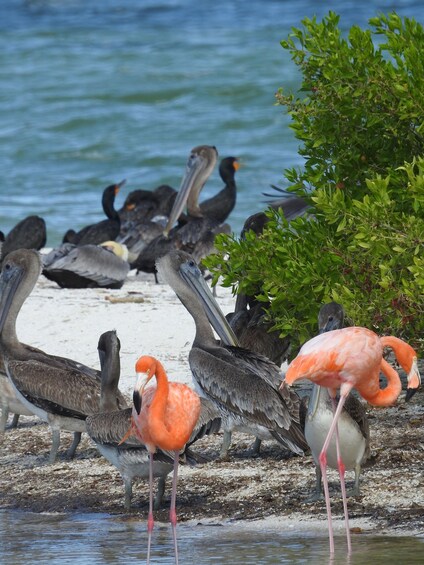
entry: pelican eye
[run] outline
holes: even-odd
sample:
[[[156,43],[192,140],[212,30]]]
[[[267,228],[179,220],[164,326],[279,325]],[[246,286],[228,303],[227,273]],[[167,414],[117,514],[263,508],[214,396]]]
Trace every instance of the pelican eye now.
[[[194,267],[195,265],[195,261],[193,260],[189,260],[189,261],[188,263],[190,267]]]
[[[6,263],[3,268],[6,270],[9,270],[11,268],[11,264],[10,263]]]

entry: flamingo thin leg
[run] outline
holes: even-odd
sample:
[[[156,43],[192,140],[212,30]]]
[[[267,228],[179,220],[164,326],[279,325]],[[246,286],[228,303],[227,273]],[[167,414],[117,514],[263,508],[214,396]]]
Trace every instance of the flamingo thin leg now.
[[[149,565],[150,561],[151,549],[151,541],[152,533],[154,525],[153,506],[153,453],[149,452],[149,497],[149,503],[148,526],[148,540],[147,561],[147,565]]]
[[[179,455],[179,451],[174,451],[174,471],[172,485],[171,503],[170,510],[170,520],[172,527],[173,538],[174,542],[175,556],[175,561],[176,565],[178,565],[178,552],[176,532],[177,515],[176,514],[176,493],[177,485],[178,469]]]
[[[329,535],[330,553],[334,554],[334,541],[332,521],[328,482],[326,471],[327,465],[327,456],[326,456],[329,444],[337,426],[337,422],[343,407],[346,398],[350,391],[352,386],[346,383],[343,383],[340,389],[341,395],[337,408],[334,414],[333,420],[323,446],[319,457],[319,461],[322,474],[322,478],[327,511]]]
[[[342,460],[340,448],[340,443],[339,439],[338,426],[336,425],[335,433],[336,435],[336,448],[338,467],[340,479],[342,497],[344,513],[347,540],[348,554],[352,553],[351,552],[351,540],[349,522],[348,512],[347,505],[347,499],[345,481],[345,466]],[[336,406],[335,397],[331,396],[332,400],[334,414],[336,410]]]

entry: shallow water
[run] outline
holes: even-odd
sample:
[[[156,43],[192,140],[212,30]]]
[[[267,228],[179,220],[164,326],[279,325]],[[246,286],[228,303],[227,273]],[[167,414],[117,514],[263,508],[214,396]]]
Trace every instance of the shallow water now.
[[[187,565],[227,564],[236,563],[247,565],[287,564],[336,565],[348,563],[352,565],[405,564],[424,563],[424,538],[357,535],[352,536],[353,554],[347,559],[344,538],[335,537],[336,552],[333,560],[329,559],[327,537],[313,532],[298,533],[268,530],[259,525],[242,525],[235,523],[228,526],[214,526],[178,524],[177,531],[180,563]],[[114,564],[120,565],[146,561],[146,522],[135,518],[125,519],[114,516],[94,514],[75,515],[37,514],[13,511],[0,511],[1,563],[5,565],[14,565],[24,562],[57,565],[75,564],[86,565]],[[171,530],[168,525],[156,523],[153,535],[152,564],[174,564]]]
[[[297,152],[298,144],[288,126],[289,120],[283,108],[275,106],[274,92],[280,87],[295,91],[299,83],[299,74],[280,42],[305,16],[322,18],[330,9],[340,13],[342,29],[355,24],[363,25],[379,11],[395,10],[424,23],[424,4],[415,0],[381,1],[345,1],[231,0],[155,0],[1,0],[0,6],[0,168],[2,175],[0,190],[0,230],[6,232],[22,218],[33,213],[41,215],[47,222],[49,248],[58,244],[68,227],[78,228],[103,218],[100,202],[103,187],[127,177],[128,181],[115,202],[119,208],[129,192],[137,188],[151,189],[164,182],[178,188],[190,148],[203,143],[216,145],[222,157],[235,154],[245,164],[237,174],[238,202],[229,220],[234,232],[239,232],[246,217],[264,207],[262,192],[268,190],[271,183],[284,184],[283,169],[302,164]],[[222,187],[216,170],[201,197],[209,197]]]

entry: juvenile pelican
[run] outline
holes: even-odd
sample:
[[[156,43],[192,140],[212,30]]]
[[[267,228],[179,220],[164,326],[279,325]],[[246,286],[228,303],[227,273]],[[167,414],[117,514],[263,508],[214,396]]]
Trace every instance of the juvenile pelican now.
[[[200,192],[211,174],[216,163],[218,154],[216,147],[207,145],[203,145],[193,148],[187,161],[185,173],[165,228],[160,235],[151,240],[142,250],[136,260],[131,263],[132,268],[149,273],[154,273],[156,279],[156,260],[167,253],[172,249],[182,249],[193,251],[196,245],[199,247],[199,253],[207,253],[213,243],[216,234],[219,230],[220,222],[203,215],[198,199]],[[172,227],[180,218],[187,204],[187,214],[178,226]],[[202,244],[206,246],[206,250],[200,248]],[[221,229],[227,230],[226,226]]]
[[[98,372],[71,359],[50,355],[40,350],[19,342],[16,333],[16,319],[25,300],[34,288],[41,270],[41,260],[39,254],[32,250],[20,249],[9,254],[4,262],[0,277],[0,341],[5,369],[16,396],[24,406],[49,424],[52,430],[53,438],[49,461],[54,462],[59,446],[61,429],[75,432],[75,440],[68,453],[72,457],[80,439],[81,434],[85,429],[85,420],[87,415],[99,412],[100,406],[100,378]],[[126,406],[125,399],[119,394],[118,400],[120,408]]]
[[[224,438],[220,457],[226,457],[231,440],[231,432],[235,430],[252,434],[261,439],[277,439],[283,446],[297,454],[302,454],[307,445],[299,421],[299,396],[283,386],[279,391],[282,380],[279,368],[267,358],[236,346],[237,341],[206,283],[194,259],[187,253],[180,251],[173,251],[157,261],[158,272],[173,289],[194,320],[196,328],[195,338],[189,356],[190,367],[196,382],[203,394],[214,403],[221,415]],[[215,340],[211,323],[223,341],[235,345],[221,345]]]
[[[203,215],[200,209],[198,200],[201,190],[213,171],[218,157],[218,153],[215,146],[201,145],[192,149],[186,164],[186,169],[167,224],[163,233],[167,238],[171,229],[182,213],[187,203],[188,215],[194,217],[202,217]]]

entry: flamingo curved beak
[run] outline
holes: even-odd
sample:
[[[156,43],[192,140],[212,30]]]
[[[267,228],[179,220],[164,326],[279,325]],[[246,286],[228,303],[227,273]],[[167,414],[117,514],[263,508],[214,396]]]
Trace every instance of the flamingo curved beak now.
[[[421,379],[420,374],[418,368],[417,358],[415,356],[413,359],[412,365],[407,377],[407,382],[408,382],[406,395],[405,400],[408,401],[412,398],[417,391],[421,383]]]
[[[145,387],[150,377],[149,372],[137,372],[137,378],[133,393],[133,401],[134,407],[138,415],[140,414],[142,405],[142,394]]]

